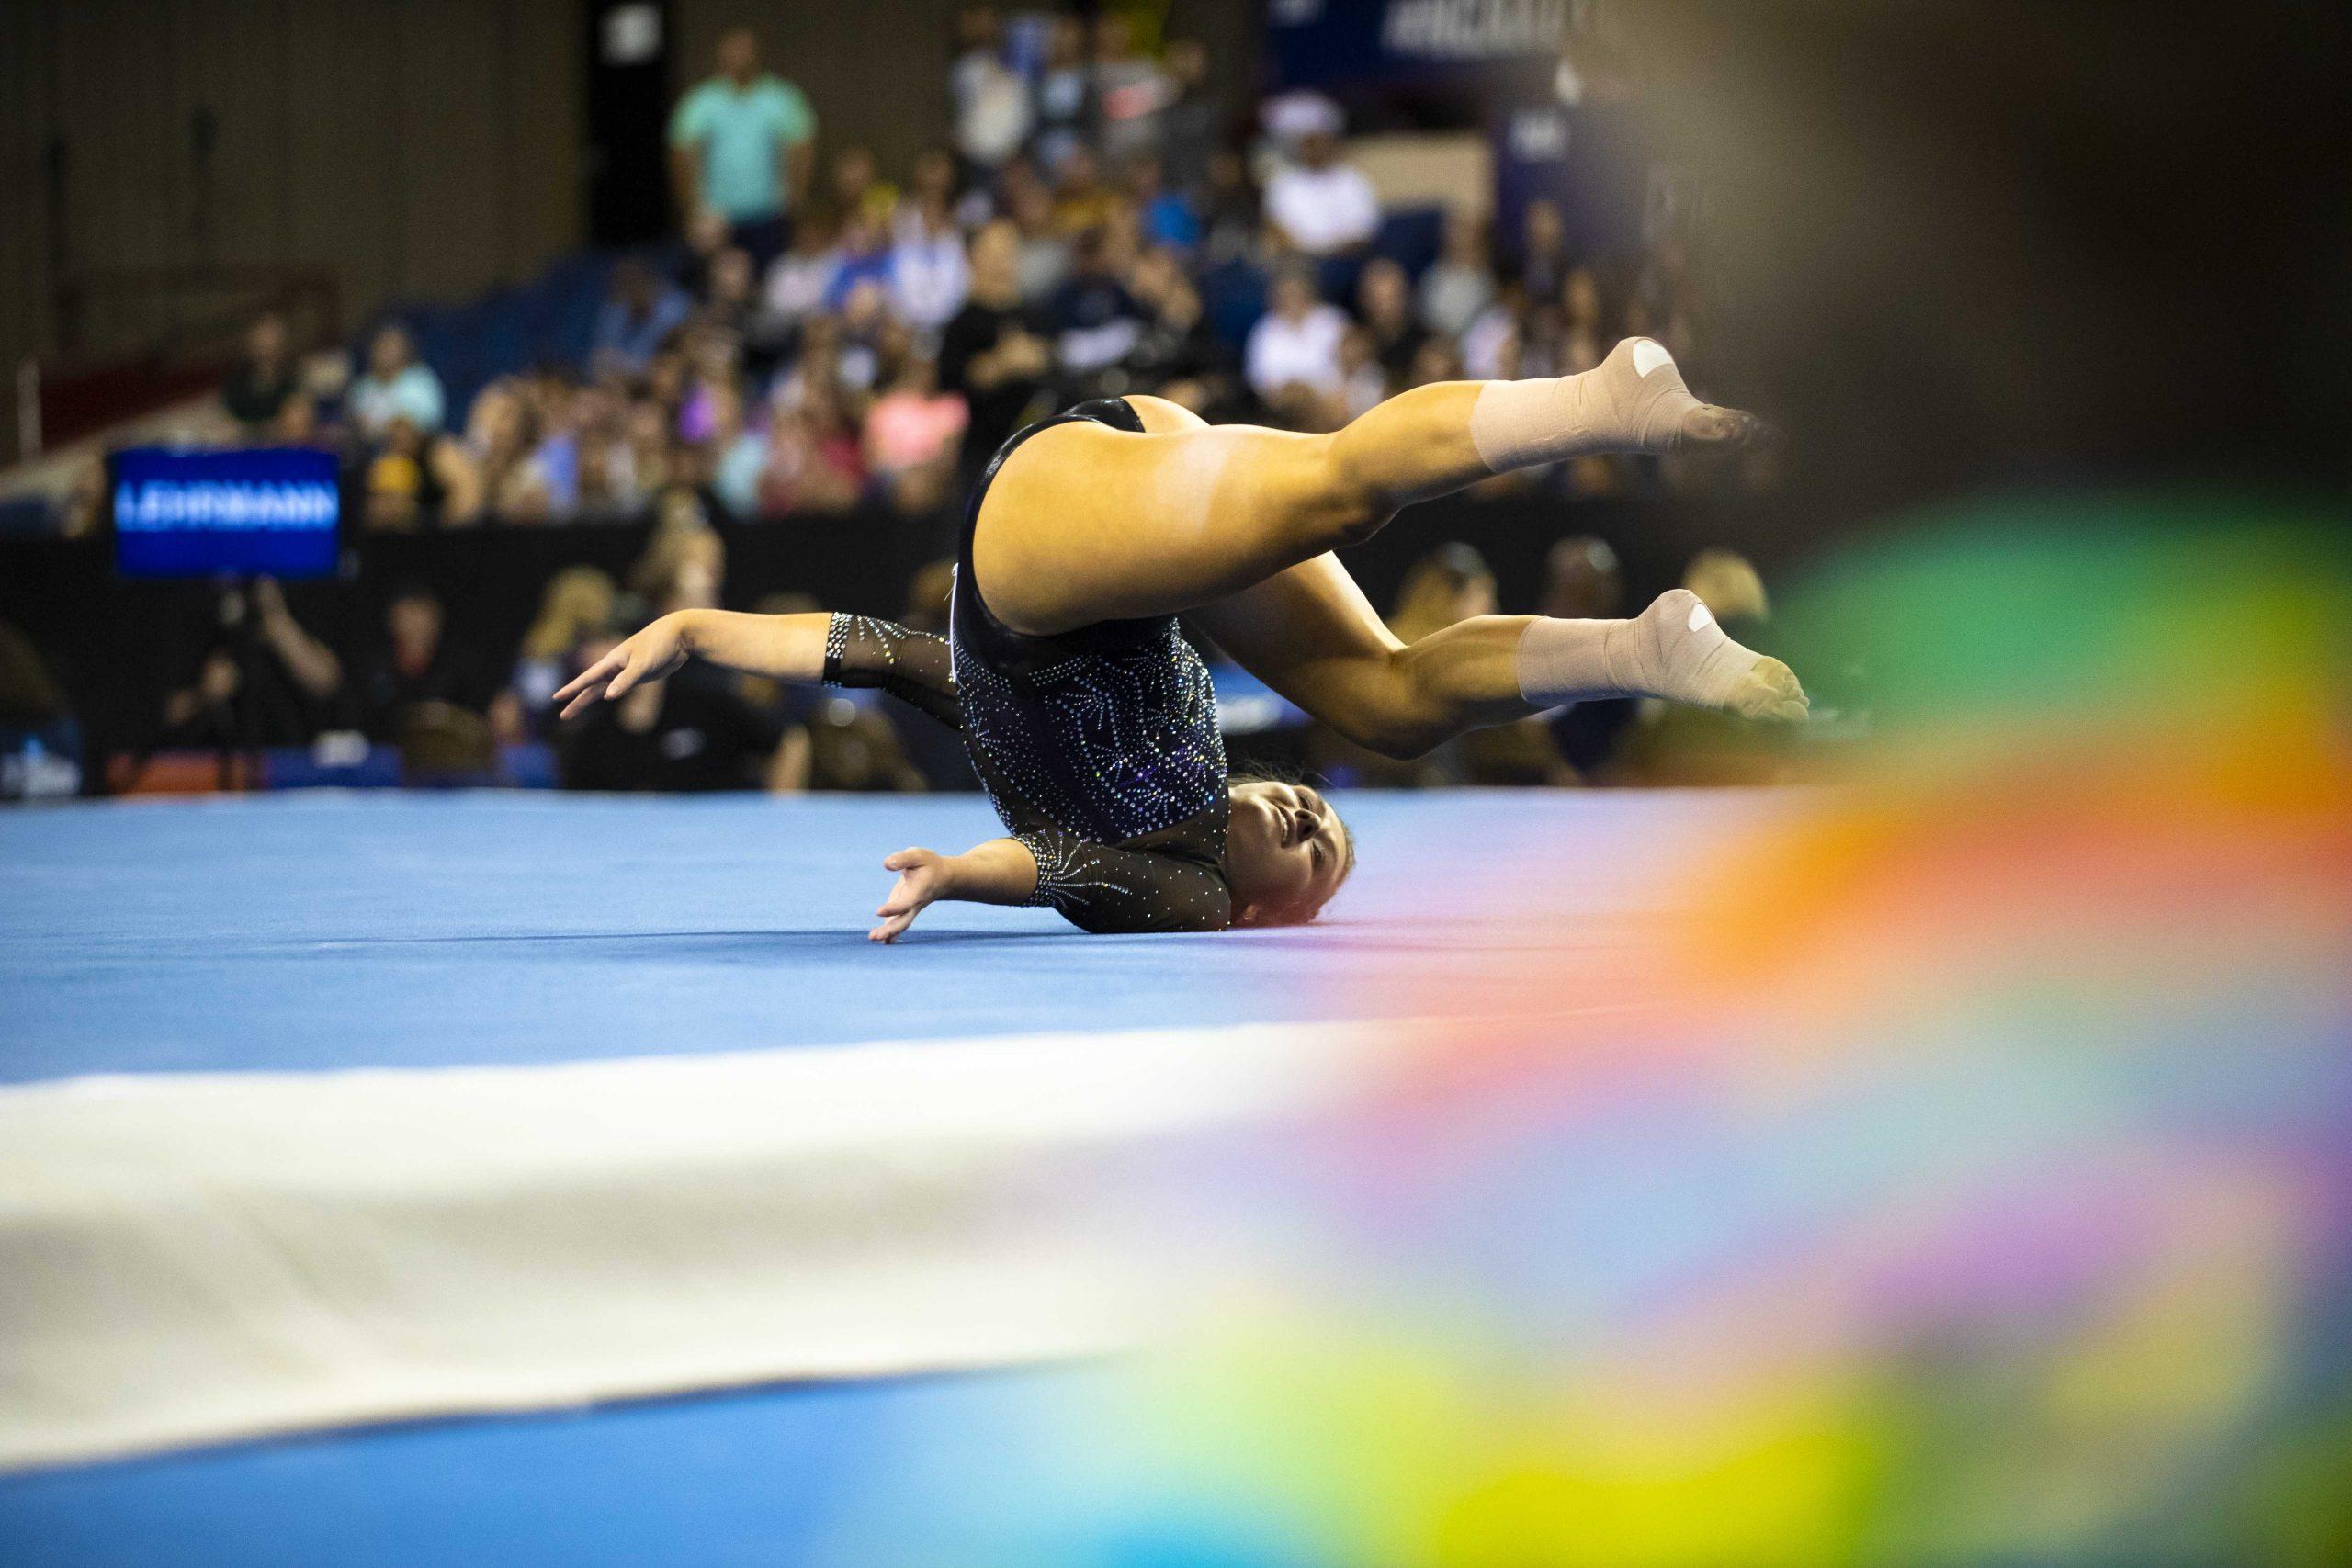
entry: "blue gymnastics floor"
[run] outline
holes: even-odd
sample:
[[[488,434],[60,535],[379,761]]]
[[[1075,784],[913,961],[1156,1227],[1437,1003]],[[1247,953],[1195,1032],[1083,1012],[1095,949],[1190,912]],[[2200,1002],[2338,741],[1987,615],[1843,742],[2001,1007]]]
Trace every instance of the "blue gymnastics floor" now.
[[[1299,1021],[1412,1010],[1415,998],[1373,983],[1404,953],[1440,953],[1453,987],[1501,983],[1535,933],[1583,929],[1600,942],[1648,911],[1657,867],[1718,829],[1772,808],[1756,795],[1454,792],[1342,798],[1360,841],[1361,869],[1325,922],[1306,930],[1175,937],[1089,938],[1046,911],[937,907],[893,949],[863,939],[888,880],[879,858],[909,842],[958,849],[997,830],[978,798],[657,800],[502,795],[332,796],[81,805],[0,815],[0,1082],[95,1073],[525,1062],[1032,1032]],[[894,1426],[952,1418],[958,1403],[1040,1373],[776,1389],[559,1415],[384,1427],[0,1480],[0,1563],[787,1562]],[[1519,889],[1508,908],[1482,902],[1505,876]]]

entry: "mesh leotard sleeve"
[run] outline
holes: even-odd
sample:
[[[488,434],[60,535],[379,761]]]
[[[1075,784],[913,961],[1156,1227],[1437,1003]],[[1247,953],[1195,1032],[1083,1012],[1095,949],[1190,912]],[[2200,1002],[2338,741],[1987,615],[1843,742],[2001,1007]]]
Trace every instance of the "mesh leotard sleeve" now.
[[[1206,866],[1177,854],[1092,844],[1059,829],[1046,828],[1017,833],[1016,840],[1029,849],[1037,865],[1037,883],[1031,903],[1053,908],[1082,930],[1094,933],[1225,931],[1231,923],[1231,896],[1224,878]]]
[[[834,614],[829,627],[822,674],[824,683],[846,687],[880,688],[952,728],[961,729],[962,716],[949,646],[944,638],[869,616]]]

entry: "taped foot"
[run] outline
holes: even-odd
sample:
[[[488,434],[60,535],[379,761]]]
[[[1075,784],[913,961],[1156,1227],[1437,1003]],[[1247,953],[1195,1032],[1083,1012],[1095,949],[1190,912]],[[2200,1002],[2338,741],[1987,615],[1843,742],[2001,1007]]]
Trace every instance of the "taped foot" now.
[[[1702,402],[1690,394],[1668,350],[1650,338],[1621,341],[1598,368],[1573,377],[1485,383],[1471,413],[1471,435],[1482,460],[1495,472],[1581,457],[1616,453],[1732,452],[1761,442],[1771,433],[1764,422],[1742,411]]]

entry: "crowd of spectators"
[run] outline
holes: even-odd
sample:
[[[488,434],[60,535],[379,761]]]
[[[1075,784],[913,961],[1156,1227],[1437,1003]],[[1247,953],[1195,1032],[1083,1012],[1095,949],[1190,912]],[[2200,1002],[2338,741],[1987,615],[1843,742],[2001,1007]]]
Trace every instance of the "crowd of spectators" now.
[[[502,741],[560,740],[571,781],[607,787],[711,787],[721,784],[914,785],[926,776],[866,704],[833,703],[828,725],[746,682],[681,677],[558,736],[545,701],[556,682],[647,613],[716,600],[724,556],[710,518],[788,525],[860,509],[933,530],[992,451],[1025,421],[1088,398],[1150,391],[1215,419],[1330,430],[1398,390],[1438,380],[1567,374],[1596,366],[1620,335],[1650,333],[1689,361],[1702,309],[1684,246],[1669,232],[1630,259],[1576,255],[1557,206],[1538,198],[1502,236],[1471,206],[1446,212],[1437,254],[1413,271],[1384,237],[1374,185],[1350,158],[1338,108],[1314,95],[1290,95],[1239,113],[1216,95],[1202,45],[1178,37],[1148,52],[1122,16],[1025,17],[1015,32],[985,6],[965,10],[948,77],[950,139],[888,170],[862,144],[825,144],[805,95],[762,67],[754,36],[740,28],[719,41],[716,73],[683,95],[669,133],[682,241],[614,265],[583,362],[513,368],[457,406],[400,321],[378,325],[349,368],[299,356],[282,320],[258,321],[221,394],[224,412],[248,439],[337,447],[362,528],[407,531],[660,518],[647,558],[622,585],[582,569],[558,576],[513,671],[493,672],[422,587],[389,594],[375,661],[350,671],[297,626],[268,585],[223,598],[223,636],[164,708],[167,739],[293,739],[344,726],[385,741],[435,743],[464,758]],[[1585,495],[1740,477],[1651,459],[1591,458],[1489,482]],[[1401,616],[1478,614],[1479,574],[1457,558],[1409,588]],[[1578,768],[1565,753],[1524,749],[1507,761],[1448,764],[1459,774],[1564,781]]]
[[[1668,233],[1634,259],[1574,255],[1556,204],[1532,200],[1515,232],[1498,237],[1473,207],[1446,214],[1441,253],[1415,274],[1380,245],[1384,213],[1371,180],[1348,159],[1339,110],[1317,96],[1293,93],[1237,117],[1212,93],[1204,51],[1182,38],[1146,53],[1123,16],[1051,17],[1035,48],[1012,48],[994,11],[967,9],[948,77],[952,138],[893,170],[854,142],[820,155],[817,121],[799,88],[763,71],[749,30],[726,35],[714,74],[683,96],[671,130],[684,244],[616,265],[585,363],[516,368],[455,407],[397,321],[373,332],[346,385],[304,384],[278,321],[260,322],[224,395],[227,410],[254,437],[340,442],[351,455],[365,525],[402,529],[636,517],[680,486],[734,518],[786,519],[877,503],[907,515],[933,514],[1023,420],[1090,397],[1151,391],[1217,419],[1328,430],[1404,388],[1442,379],[1565,374],[1596,365],[1618,336],[1645,332],[1688,356],[1699,309],[1684,246]],[[1604,458],[1508,481],[1600,493],[1675,476]]]

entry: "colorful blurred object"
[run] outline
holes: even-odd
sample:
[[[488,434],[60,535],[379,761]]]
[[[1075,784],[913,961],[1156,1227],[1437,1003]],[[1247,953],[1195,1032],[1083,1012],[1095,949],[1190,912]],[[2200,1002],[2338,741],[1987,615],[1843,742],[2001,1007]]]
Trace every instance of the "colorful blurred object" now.
[[[952,1430],[926,1432],[888,1489],[842,1516],[842,1562],[1445,1565],[2169,1562],[2321,1564],[2352,1562],[2352,758],[2346,705],[2352,573],[2327,534],[2116,506],[1951,520],[1847,562],[1788,601],[1789,657],[1816,688],[1869,709],[1876,739],[1864,765],[1719,860],[1644,956],[1638,1008],[1499,1016],[1471,996],[1342,1116],[1245,1147],[1219,1146],[1177,1178],[1178,1208],[1220,1242],[1218,1269],[1188,1273],[1193,1326],[1159,1356],[1058,1377],[976,1387]],[[1532,995],[1577,996],[1582,947],[1564,940]],[[1622,953],[1595,984],[1624,988]]]

